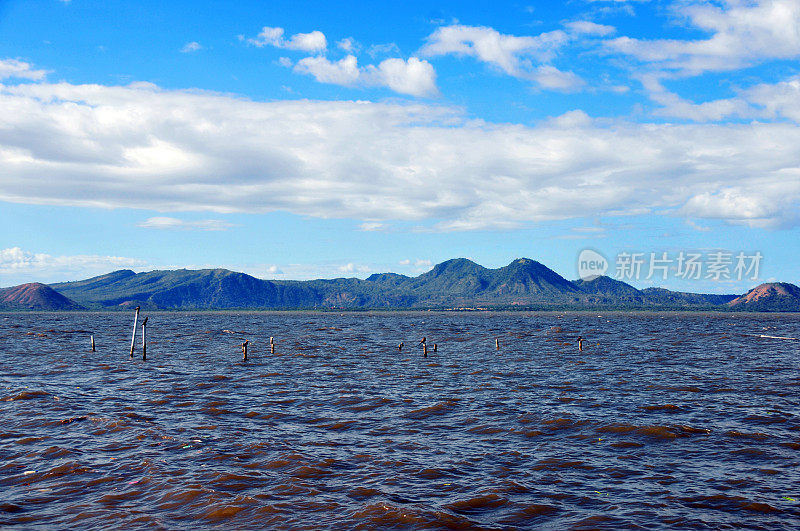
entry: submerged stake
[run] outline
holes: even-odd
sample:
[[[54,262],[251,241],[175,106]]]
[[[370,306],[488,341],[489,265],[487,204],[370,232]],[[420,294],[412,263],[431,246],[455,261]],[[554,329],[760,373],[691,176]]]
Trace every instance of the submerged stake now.
[[[135,310],[135,314],[131,344],[130,351],[130,359],[134,359],[133,358],[135,343],[135,338],[140,307],[137,306]]]
[[[146,325],[149,318],[150,317],[146,317],[142,323],[142,360],[146,362]]]
[[[248,351],[248,346],[249,340],[245,340],[245,341],[241,346],[243,354],[243,361],[247,361]]]
[[[95,349],[95,344],[94,337],[95,336],[91,335],[91,351],[93,352],[97,351]]]

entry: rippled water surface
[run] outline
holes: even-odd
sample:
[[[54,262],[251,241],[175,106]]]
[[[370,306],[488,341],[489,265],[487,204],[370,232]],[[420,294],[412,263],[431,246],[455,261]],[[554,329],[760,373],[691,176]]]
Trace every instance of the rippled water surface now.
[[[427,314],[149,313],[147,361],[142,362],[139,336],[135,361],[128,359],[133,313],[0,314],[0,525],[191,528],[200,525],[233,528],[512,528],[729,527],[797,528],[800,521],[800,342],[759,336],[800,337],[800,316],[593,314]],[[249,360],[243,363],[240,343],[249,339]],[[586,337],[583,353],[577,350],[576,336]],[[275,336],[276,352],[269,354],[269,336]],[[428,358],[417,343],[427,337]],[[89,350],[93,333],[98,352]]]

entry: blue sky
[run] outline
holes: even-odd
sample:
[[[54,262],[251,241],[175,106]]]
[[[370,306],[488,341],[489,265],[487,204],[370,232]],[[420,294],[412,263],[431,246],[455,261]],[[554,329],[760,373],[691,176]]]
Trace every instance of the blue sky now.
[[[693,291],[739,293],[767,279],[800,283],[800,127],[800,0],[492,2],[114,2],[42,0],[0,3],[0,286],[79,279],[118,269],[227,267],[263,278],[327,278],[393,271],[416,276],[444,259],[463,256],[494,268],[522,256],[537,259],[566,277],[578,278],[578,254],[588,247],[606,256],[612,276],[624,253],[642,255],[643,274],[625,280],[639,287],[654,285]],[[681,276],[677,256],[698,253],[705,264],[722,251],[728,275]],[[667,278],[647,274],[648,258],[665,254],[671,265]],[[759,252],[758,274],[736,275],[736,255],[752,258]]]

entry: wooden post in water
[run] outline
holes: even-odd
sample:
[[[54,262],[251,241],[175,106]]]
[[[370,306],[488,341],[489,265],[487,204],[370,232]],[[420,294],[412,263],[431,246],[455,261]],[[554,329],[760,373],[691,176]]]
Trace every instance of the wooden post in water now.
[[[433,352],[436,353],[438,352],[437,344],[435,343],[434,342],[433,348]]]
[[[270,350],[271,354],[275,354],[275,350],[274,337],[270,337]]]
[[[427,358],[427,344],[423,343],[423,357],[426,358]]]
[[[149,318],[150,317],[146,317],[142,323],[142,361],[146,361],[146,325]]]
[[[133,358],[135,343],[135,338],[137,327],[139,312],[141,307],[136,307],[135,312],[135,317],[134,321],[132,338],[131,342],[130,355],[130,359],[134,359]]]
[[[248,351],[248,346],[249,340],[245,340],[245,341],[241,346],[243,354],[243,361],[247,361]]]
[[[95,346],[94,336],[92,334],[91,337],[91,351],[94,352],[96,351]]]
[[[583,351],[583,339],[580,335],[577,340],[578,344],[579,351]]]
[[[496,338],[495,342],[496,348],[496,350],[498,350],[500,349],[499,338]]]

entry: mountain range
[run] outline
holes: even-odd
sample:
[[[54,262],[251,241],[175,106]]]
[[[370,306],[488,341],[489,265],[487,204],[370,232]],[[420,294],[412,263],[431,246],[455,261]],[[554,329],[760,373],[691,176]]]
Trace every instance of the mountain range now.
[[[302,281],[264,280],[245,274],[222,269],[153,271],[140,273],[122,270],[80,281],[51,284],[28,284],[0,290],[0,310],[68,310],[77,309],[106,310],[136,307],[169,310],[261,309],[281,310],[294,309],[644,309],[652,310],[683,309],[766,311],[800,311],[800,287],[784,283],[764,284],[741,296],[686,293],[657,288],[640,289],[603,275],[590,280],[569,281],[537,261],[525,258],[515,260],[505,267],[490,269],[464,258],[457,258],[437,264],[432,270],[415,277],[392,273],[373,274],[366,279],[345,278]]]

